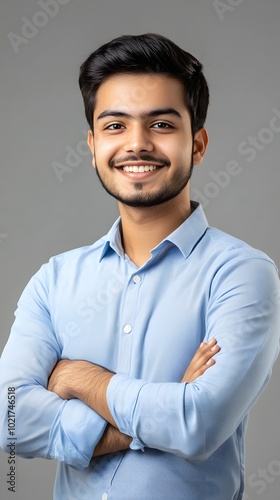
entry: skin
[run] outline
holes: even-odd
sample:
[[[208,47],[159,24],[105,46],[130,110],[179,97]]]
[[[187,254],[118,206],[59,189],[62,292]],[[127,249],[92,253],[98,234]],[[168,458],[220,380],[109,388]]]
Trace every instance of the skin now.
[[[183,86],[178,80],[161,75],[153,75],[152,90],[146,90],[147,75],[125,75],[120,74],[110,78],[101,85],[97,93],[97,100],[93,118],[94,135],[90,130],[88,136],[88,143],[92,154],[93,166],[98,168],[99,176],[110,191],[121,196],[123,200],[144,199],[154,197],[167,186],[171,186],[178,177],[189,178],[191,162],[195,165],[202,163],[208,143],[208,132],[203,128],[196,132],[193,140],[189,113],[185,106]],[[123,202],[118,203],[122,224],[123,247],[126,253],[136,265],[141,266],[151,257],[150,250],[178,227],[191,213],[189,181],[179,194],[165,203],[144,207],[132,207]],[[169,165],[143,178],[143,174],[126,174],[119,169],[110,166],[127,164],[132,158],[140,163],[147,155],[153,158],[150,163],[161,163],[164,159]],[[141,114],[171,108],[180,114],[180,118],[173,114],[158,114],[154,116],[141,118]],[[121,113],[127,113],[129,117],[120,117],[113,114],[107,117],[99,118],[106,111]],[[138,94],[144,98],[139,99]]]
[[[92,163],[104,188],[117,199],[121,218],[122,243],[125,252],[134,263],[140,267],[150,258],[152,249],[184,222],[191,213],[190,192],[190,178],[193,165],[201,164],[208,144],[208,133],[203,127],[192,136],[190,116],[184,102],[184,87],[178,80],[162,75],[149,75],[152,79],[152,84],[147,85],[147,74],[118,74],[106,80],[98,89],[96,104],[93,116],[93,131],[88,132],[88,144],[92,154]],[[56,365],[49,379],[48,389],[64,399],[78,398],[103,417],[109,423],[94,452],[94,456],[121,450],[128,448],[132,438],[120,433],[108,407],[106,396],[107,387],[114,374],[102,367],[86,361],[76,360],[61,360]],[[181,383],[191,383],[215,363],[213,357],[220,349],[214,338],[209,343],[200,345],[185,373]],[[157,165],[162,167],[152,172],[132,173],[123,171],[122,166],[141,165]]]

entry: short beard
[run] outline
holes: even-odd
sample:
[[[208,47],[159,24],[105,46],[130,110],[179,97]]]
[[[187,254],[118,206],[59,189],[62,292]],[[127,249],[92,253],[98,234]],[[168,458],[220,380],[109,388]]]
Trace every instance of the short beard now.
[[[188,175],[183,179],[179,170],[174,174],[174,178],[172,180],[172,187],[165,185],[158,191],[154,193],[142,193],[143,185],[140,180],[134,183],[134,189],[139,192],[139,194],[135,193],[131,198],[122,196],[120,193],[113,191],[105,184],[99,173],[97,164],[95,167],[96,172],[101,184],[108,194],[114,197],[118,201],[124,205],[132,207],[153,207],[167,202],[179,195],[189,182],[193,171],[193,162],[191,161],[189,168]]]

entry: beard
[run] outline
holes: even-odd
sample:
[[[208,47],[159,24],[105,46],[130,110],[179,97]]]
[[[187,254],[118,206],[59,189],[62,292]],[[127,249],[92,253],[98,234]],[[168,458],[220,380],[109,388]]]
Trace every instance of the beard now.
[[[114,197],[118,201],[123,204],[132,207],[151,207],[165,203],[179,195],[189,182],[193,171],[193,162],[191,158],[187,171],[181,168],[176,170],[169,184],[165,183],[159,188],[150,193],[145,191],[145,184],[140,181],[135,181],[133,184],[134,192],[131,194],[122,194],[118,189],[113,186],[109,185],[101,175],[97,163],[95,166],[96,174],[99,179],[101,184],[108,194]],[[144,160],[144,156],[140,159]]]

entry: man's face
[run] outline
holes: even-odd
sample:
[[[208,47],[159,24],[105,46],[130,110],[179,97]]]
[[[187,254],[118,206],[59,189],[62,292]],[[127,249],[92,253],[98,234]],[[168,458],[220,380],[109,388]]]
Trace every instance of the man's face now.
[[[185,189],[189,189],[189,181],[195,156],[193,158],[193,142],[189,112],[185,107],[183,87],[182,83],[175,79],[163,75],[149,74],[117,74],[104,82],[98,89],[93,123],[94,127],[94,136],[89,132],[89,145],[93,154],[93,161],[99,178],[106,191],[122,203],[126,205],[141,207],[157,205],[175,197]]]

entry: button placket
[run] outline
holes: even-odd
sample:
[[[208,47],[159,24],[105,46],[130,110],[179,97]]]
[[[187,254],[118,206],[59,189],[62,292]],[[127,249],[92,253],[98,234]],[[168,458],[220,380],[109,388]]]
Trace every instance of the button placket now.
[[[131,354],[133,339],[133,334],[135,327],[135,319],[137,308],[139,292],[142,279],[139,274],[131,275],[130,281],[125,291],[123,299],[122,318],[120,318],[121,322],[121,331],[119,348],[118,367],[119,372],[128,374],[130,369]]]

